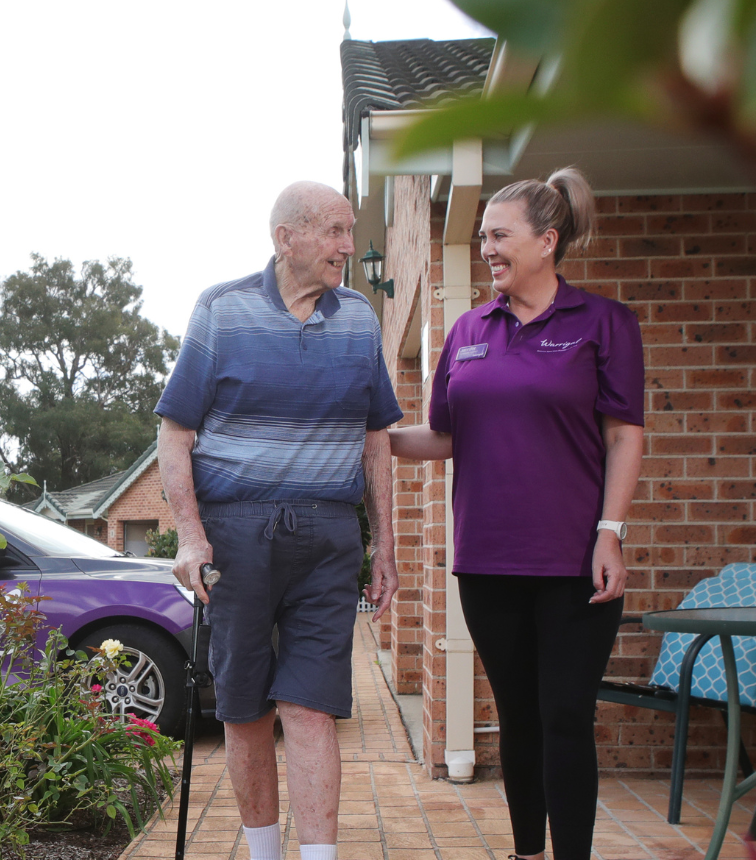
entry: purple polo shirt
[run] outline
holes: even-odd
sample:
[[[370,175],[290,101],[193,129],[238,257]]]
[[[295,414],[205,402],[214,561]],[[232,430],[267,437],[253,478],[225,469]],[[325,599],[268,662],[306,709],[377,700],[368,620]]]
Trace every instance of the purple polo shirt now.
[[[453,497],[455,551],[453,572],[548,576],[591,576],[591,562],[602,505],[606,454],[601,431],[602,414],[643,426],[643,355],[639,325],[633,313],[622,304],[572,287],[560,276],[556,300],[542,315],[523,326],[509,309],[503,296],[460,317],[450,331],[436,368],[430,411],[430,428],[452,434],[454,469]]]

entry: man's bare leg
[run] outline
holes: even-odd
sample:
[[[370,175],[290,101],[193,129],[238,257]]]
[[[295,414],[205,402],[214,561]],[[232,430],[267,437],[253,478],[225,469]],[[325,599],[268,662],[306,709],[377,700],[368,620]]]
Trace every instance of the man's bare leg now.
[[[275,709],[268,714],[254,722],[241,724],[225,723],[226,759],[236,800],[244,826],[251,828],[263,827],[279,823],[279,797],[273,726],[275,718]]]
[[[340,752],[336,735],[335,718],[331,715],[281,700],[277,704],[283,727],[287,766],[287,780],[291,805],[294,815],[300,845],[336,845],[338,830],[338,811],[341,776]]]

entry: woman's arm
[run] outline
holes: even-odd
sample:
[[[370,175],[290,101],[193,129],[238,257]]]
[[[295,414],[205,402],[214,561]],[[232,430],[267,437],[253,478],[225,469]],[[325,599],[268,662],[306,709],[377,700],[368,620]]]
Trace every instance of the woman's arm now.
[[[389,430],[389,435],[392,455],[408,459],[425,460],[442,460],[451,458],[452,454],[451,434],[433,431],[427,423],[422,425],[406,426]]]
[[[604,414],[602,430],[606,448],[606,470],[603,506],[601,520],[624,521],[629,510],[640,474],[643,440],[643,428]],[[624,592],[625,584],[628,575],[622,556],[621,544],[615,533],[607,529],[601,529],[598,534],[593,556],[593,580],[596,592],[589,602],[593,603],[606,602],[621,596]]]

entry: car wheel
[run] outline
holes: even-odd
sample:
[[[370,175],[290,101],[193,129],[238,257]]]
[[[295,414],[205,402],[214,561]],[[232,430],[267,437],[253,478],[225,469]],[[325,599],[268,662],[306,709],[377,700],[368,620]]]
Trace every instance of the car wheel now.
[[[122,718],[129,714],[155,722],[163,734],[178,737],[183,733],[185,712],[185,670],[186,656],[180,647],[167,636],[147,627],[131,624],[119,624],[99,629],[82,639],[75,647],[89,654],[88,646],[99,647],[104,640],[113,639],[122,642],[125,659],[117,671],[92,682],[102,684],[103,692],[114,714]]]

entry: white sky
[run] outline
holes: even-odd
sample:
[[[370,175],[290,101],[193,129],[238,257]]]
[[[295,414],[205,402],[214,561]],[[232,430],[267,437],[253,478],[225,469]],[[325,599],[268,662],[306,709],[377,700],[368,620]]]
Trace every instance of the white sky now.
[[[132,0],[128,4],[102,0],[36,0],[3,4],[0,14],[0,112],[4,120],[0,140],[0,279],[30,266],[30,252],[70,259],[78,269],[83,260],[129,257],[134,263],[135,281],[144,288],[143,314],[175,334],[183,335],[196,296],[207,286],[261,269],[272,252],[266,220],[277,193],[295,179],[313,179],[341,189],[342,149],[340,48],[344,0],[215,0],[213,4],[191,0]],[[488,34],[445,0],[350,0],[353,39],[467,38]]]

